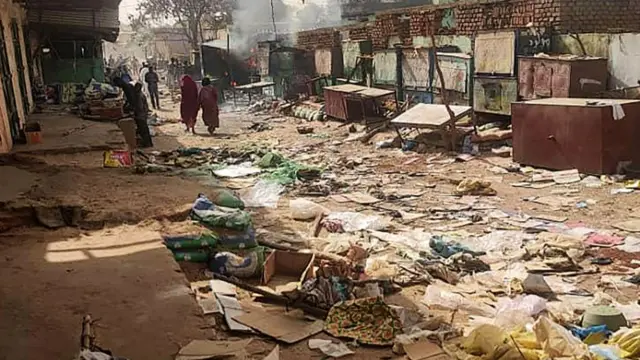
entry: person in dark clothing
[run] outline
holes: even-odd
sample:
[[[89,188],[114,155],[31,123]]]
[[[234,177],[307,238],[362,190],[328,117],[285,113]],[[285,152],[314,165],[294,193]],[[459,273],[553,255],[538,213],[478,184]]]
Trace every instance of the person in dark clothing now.
[[[159,77],[157,73],[155,72],[153,67],[149,67],[149,70],[144,79],[147,84],[150,97],[151,97],[151,102],[154,109],[160,109],[159,96],[158,89]]]
[[[113,84],[123,90],[125,100],[124,109],[125,113],[133,111],[134,103],[133,101],[134,97],[134,87],[129,83],[120,77],[115,77],[113,80]]]
[[[153,143],[148,126],[147,119],[149,110],[147,102],[145,97],[142,93],[142,84],[138,83],[135,86],[125,81],[121,78],[114,79],[114,84],[122,89],[124,93],[126,101],[133,113],[136,126],[136,131],[139,138],[139,147],[152,147]]]
[[[133,109],[134,113],[134,118],[136,125],[137,133],[140,138],[140,147],[144,148],[147,147],[153,147],[153,143],[148,124],[148,118],[149,110],[146,98],[142,91],[142,84],[136,83],[134,90],[134,105]]]

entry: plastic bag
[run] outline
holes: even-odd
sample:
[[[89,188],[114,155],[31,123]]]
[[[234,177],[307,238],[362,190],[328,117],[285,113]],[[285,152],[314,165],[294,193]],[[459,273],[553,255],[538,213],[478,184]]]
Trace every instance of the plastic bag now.
[[[541,317],[533,324],[533,330],[536,335],[536,339],[541,346],[545,353],[550,358],[568,357],[580,359],[588,357],[588,350],[586,345],[579,339],[575,337],[566,329],[545,317]]]
[[[259,180],[243,198],[244,202],[247,207],[258,207],[277,208],[277,205],[280,198],[280,194],[285,190],[285,187],[275,182],[263,180]]]
[[[387,227],[386,223],[378,216],[374,216],[353,212],[335,212],[327,215],[326,221],[340,224],[342,229],[345,232],[352,232],[364,230],[382,230]]]
[[[502,298],[498,301],[497,312],[499,313],[505,311],[514,311],[525,312],[528,316],[533,316],[538,314],[546,309],[546,301],[545,299],[535,295],[527,295],[525,296],[520,296],[513,299]]]
[[[637,357],[640,353],[640,328],[622,328],[613,334],[609,342],[611,344],[617,345],[621,350],[625,352],[625,357]]]
[[[254,167],[249,163],[245,163],[237,165],[231,165],[221,169],[213,171],[214,175],[218,177],[228,178],[232,178],[243,177],[260,173],[262,171],[260,168]]]
[[[512,329],[524,326],[533,323],[534,320],[532,316],[536,315],[546,309],[546,300],[540,297],[533,295],[527,295],[525,296],[520,296],[514,299],[502,298],[499,299],[494,324],[505,329]]]
[[[291,217],[296,220],[308,220],[316,218],[320,214],[329,212],[325,207],[305,199],[295,199],[290,201],[289,205],[291,213]]]
[[[436,306],[447,309],[454,310],[458,309],[467,311],[471,314],[488,317],[493,317],[495,314],[495,310],[490,307],[491,306],[474,301],[459,294],[451,292],[437,285],[429,285],[421,302],[429,306]]]
[[[596,344],[598,345],[593,345],[589,346],[589,351],[594,354],[600,359],[613,360],[621,360],[630,355],[618,347],[610,345],[600,344]]]
[[[503,330],[496,326],[484,324],[477,327],[462,341],[461,346],[466,353],[486,359],[499,360],[523,360],[536,360],[541,358],[541,351],[525,348],[518,344],[519,348],[516,348],[514,341]]]

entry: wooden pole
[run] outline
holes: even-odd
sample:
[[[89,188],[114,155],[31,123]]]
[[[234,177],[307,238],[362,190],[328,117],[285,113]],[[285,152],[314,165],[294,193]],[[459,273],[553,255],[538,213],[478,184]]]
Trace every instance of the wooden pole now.
[[[456,137],[455,118],[455,114],[449,105],[448,96],[445,89],[445,83],[443,73],[439,65],[438,57],[437,52],[437,46],[433,28],[428,23],[429,34],[431,39],[434,57],[435,67],[438,77],[440,81],[440,92],[442,97],[442,101],[450,118],[449,125],[449,132],[451,143],[451,150],[455,152],[456,146]]]

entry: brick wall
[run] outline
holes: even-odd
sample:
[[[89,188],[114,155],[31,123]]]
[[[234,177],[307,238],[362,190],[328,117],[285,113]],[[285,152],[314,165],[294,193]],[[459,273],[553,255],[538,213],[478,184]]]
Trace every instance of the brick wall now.
[[[560,17],[561,21],[560,32],[589,33],[608,33],[631,32],[640,32],[640,1],[635,0],[554,0],[560,9]]]
[[[322,29],[298,32],[296,40],[296,47],[304,49],[331,48],[336,46],[340,46],[341,41],[340,32],[332,28],[324,28]]]
[[[483,0],[461,2],[453,4],[419,7],[377,14],[375,21],[368,24],[342,28],[343,34],[348,33],[348,39],[355,40],[371,39],[375,50],[388,48],[390,39],[399,37],[403,45],[411,45],[413,36],[427,36],[432,32],[439,35],[472,35],[479,31],[526,28],[528,24],[538,27],[544,27],[556,33],[631,32],[640,32],[640,0]],[[299,33],[298,44],[304,47],[327,47],[333,38],[327,35],[326,28],[309,32]]]

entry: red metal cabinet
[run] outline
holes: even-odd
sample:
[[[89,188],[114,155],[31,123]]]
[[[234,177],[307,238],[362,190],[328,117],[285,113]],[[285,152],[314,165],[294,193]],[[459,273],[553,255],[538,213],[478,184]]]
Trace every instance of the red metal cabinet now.
[[[550,57],[518,57],[518,76],[519,94],[522,100],[555,97],[588,97],[592,94],[606,90],[608,72],[606,59],[598,58],[572,58]]]
[[[602,101],[620,104],[625,114],[622,119],[614,120],[612,105],[586,105],[587,101],[594,101],[592,99],[566,98],[554,98],[512,103],[513,151],[514,161],[524,165],[529,165],[558,170],[577,168],[581,173],[598,174],[614,174],[620,162],[629,161],[636,163],[640,160],[640,100],[614,100],[606,99]]]

